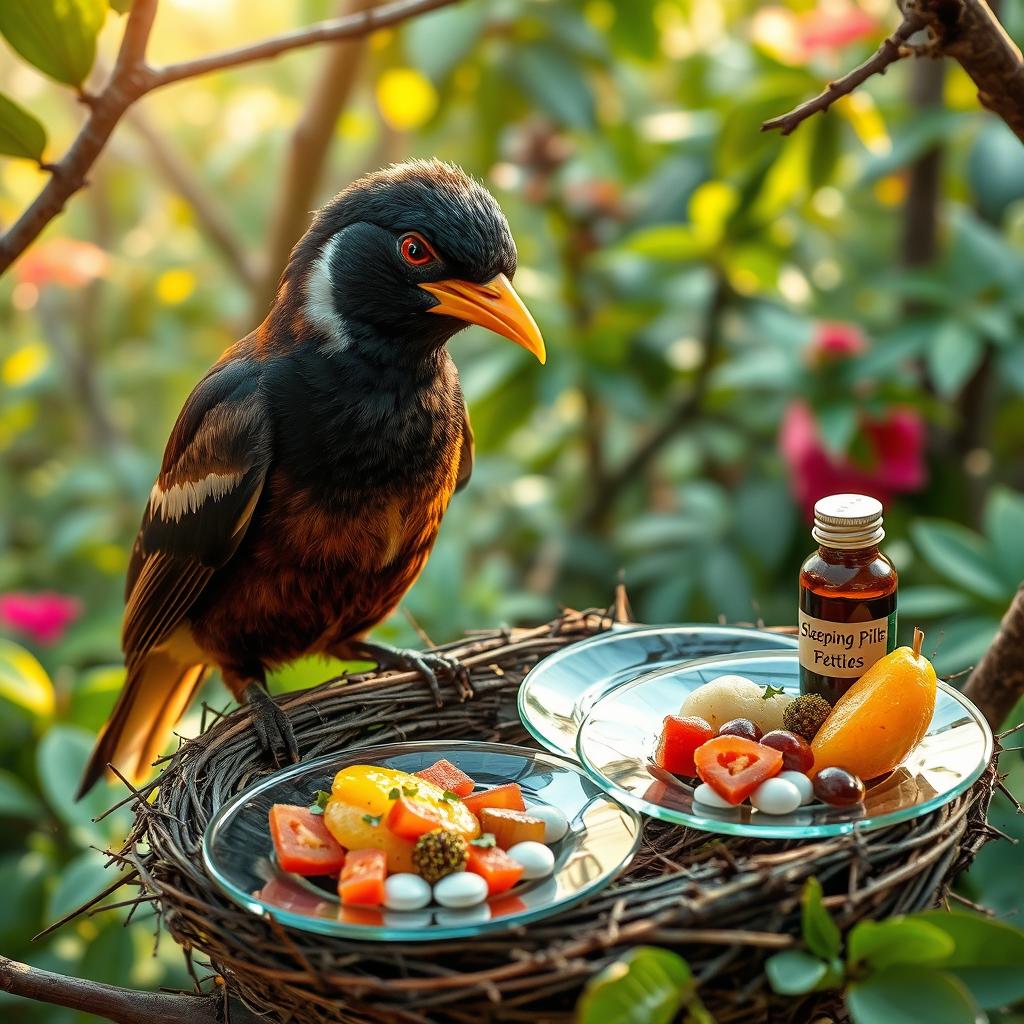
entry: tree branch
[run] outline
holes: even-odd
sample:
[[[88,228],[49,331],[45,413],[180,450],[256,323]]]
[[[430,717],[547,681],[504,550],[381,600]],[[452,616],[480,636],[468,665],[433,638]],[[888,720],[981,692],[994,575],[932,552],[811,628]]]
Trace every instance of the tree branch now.
[[[262,42],[159,68],[151,68],[145,64],[145,51],[156,10],[156,0],[134,0],[114,70],[102,91],[88,99],[90,114],[65,156],[51,168],[51,178],[30,206],[0,240],[0,275],[5,271],[64,207],[68,199],[85,185],[87,175],[125,111],[142,96],[158,88],[211,72],[274,58],[286,52],[317,43],[356,38],[423,13],[453,4],[457,0],[396,0],[388,4],[289,32]]]
[[[972,673],[963,691],[980,709],[993,729],[998,729],[1024,693],[1024,585],[1022,585],[1003,618],[1000,629],[989,648]]]
[[[826,111],[838,99],[851,93],[871,76],[884,74],[888,66],[910,53],[904,45],[911,35],[923,28],[925,23],[919,16],[908,14],[899,26],[881,45],[872,57],[840,78],[830,83],[823,92],[787,113],[764,122],[761,127],[761,131],[780,130],[782,135],[788,135],[806,119],[816,113]]]

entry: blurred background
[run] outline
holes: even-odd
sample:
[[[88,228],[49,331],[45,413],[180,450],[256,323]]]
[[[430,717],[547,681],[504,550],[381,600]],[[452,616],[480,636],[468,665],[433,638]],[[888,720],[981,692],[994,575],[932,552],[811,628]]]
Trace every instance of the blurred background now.
[[[963,673],[983,653],[1024,571],[1024,150],[1000,120],[980,110],[970,80],[953,64],[906,62],[784,138],[758,128],[870,54],[897,21],[892,0],[757,3],[750,0],[469,0],[355,44],[298,51],[279,60],[185,82],[143,100],[117,130],[85,189],[0,282],[0,886],[0,950],[57,971],[142,987],[190,986],[179,951],[166,940],[153,957],[153,919],[110,909],[32,945],[28,937],[108,883],[98,852],[125,832],[126,813],[90,820],[122,794],[101,786],[80,805],[70,799],[87,752],[121,685],[119,630],[127,554],[173,421],[188,391],[223,349],[262,320],[284,258],[310,210],[365,170],[412,156],[440,155],[481,178],[502,202],[520,249],[517,285],[549,342],[547,367],[476,328],[452,342],[475,427],[478,463],[471,486],[454,500],[427,571],[380,638],[406,644],[450,640],[466,629],[545,620],[561,606],[606,605],[622,569],[638,620],[793,623],[798,565],[809,550],[808,510],[821,493],[862,489],[887,502],[887,551],[900,569],[900,641],[920,622],[940,674]],[[176,61],[277,33],[358,6],[322,0],[270,5],[231,0],[164,0],[151,42],[154,62]],[[50,160],[62,154],[84,116],[74,96],[0,46],[0,86],[48,126]],[[1020,901],[1021,855],[1005,843],[990,846],[961,886],[972,897],[1010,914]],[[31,161],[0,160],[0,222],[10,224],[46,180]],[[276,688],[312,685],[338,668],[310,661],[278,674]],[[73,1021],[74,1012],[0,1002],[3,1020]],[[111,10],[100,37],[98,69],[111,66],[124,20]],[[1003,2],[1001,16],[1012,36],[1024,39],[1024,4]],[[999,799],[992,822],[1020,834],[1007,801]],[[1017,792],[1024,791],[1021,753],[1003,758]],[[216,681],[204,695],[214,708],[229,702]],[[181,732],[199,729],[197,710]]]

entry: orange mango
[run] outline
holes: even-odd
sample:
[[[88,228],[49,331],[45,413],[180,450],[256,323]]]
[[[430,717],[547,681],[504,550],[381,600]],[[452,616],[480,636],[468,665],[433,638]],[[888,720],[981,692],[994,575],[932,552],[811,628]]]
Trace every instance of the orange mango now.
[[[926,733],[934,712],[937,684],[934,668],[920,652],[924,634],[915,628],[914,647],[900,647],[879,660],[864,673],[839,700],[810,745],[814,756],[813,774],[828,766],[841,767],[867,780],[890,772],[918,745]]]

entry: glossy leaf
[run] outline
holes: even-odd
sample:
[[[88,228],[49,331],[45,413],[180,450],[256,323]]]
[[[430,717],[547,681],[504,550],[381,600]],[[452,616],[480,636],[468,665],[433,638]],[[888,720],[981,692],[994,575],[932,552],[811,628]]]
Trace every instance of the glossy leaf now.
[[[47,139],[45,128],[33,115],[5,95],[0,94],[0,154],[38,161],[42,159]]]
[[[891,968],[872,974],[867,980],[850,985],[846,995],[846,1002],[853,1024],[923,1024],[979,1024],[986,1020],[964,985],[951,974],[915,967]]]
[[[913,619],[929,619],[962,611],[970,607],[972,602],[970,596],[962,591],[939,585],[931,586],[903,586],[899,592],[899,609],[901,616],[908,616]]]
[[[953,582],[982,597],[1001,602],[1008,598],[1010,591],[995,568],[992,553],[984,540],[965,527],[949,521],[933,519],[919,519],[912,524],[911,531],[914,540],[925,559],[933,568]]]
[[[931,376],[939,393],[948,398],[958,395],[977,369],[984,355],[985,347],[980,337],[966,325],[955,320],[949,320],[940,329],[928,350],[928,365]]]
[[[594,100],[588,81],[579,66],[554,47],[544,43],[518,47],[513,58],[513,67],[521,88],[533,98],[541,108],[563,125],[584,130],[592,128],[596,120]]]
[[[0,819],[10,818],[39,821],[45,813],[43,806],[35,795],[23,781],[11,772],[0,769]]]
[[[107,8],[105,0],[5,0],[0,6],[0,31],[14,50],[28,62],[49,76],[67,85],[78,86],[83,82],[91,69],[95,58],[97,34],[102,26]]]
[[[867,920],[859,922],[851,931],[848,944],[848,961],[853,969],[862,970],[866,968],[875,971],[903,964],[935,964],[947,958],[955,948],[954,942],[944,930],[914,918],[895,918],[890,920],[878,922]]]
[[[50,921],[55,921],[86,902],[113,882],[118,875],[115,869],[106,870],[104,866],[106,861],[102,853],[88,848],[62,867],[57,883],[50,895],[46,913]]]
[[[985,511],[985,521],[986,533],[993,547],[996,563],[1008,585],[1014,587],[1024,580],[1024,496],[1005,487],[996,487],[990,496]]]
[[[30,652],[14,642],[0,638],[0,697],[37,717],[48,717],[54,713],[55,697],[53,685],[45,669]]]
[[[828,964],[820,958],[804,952],[795,950],[787,950],[772,956],[765,962],[765,971],[772,989],[777,993],[783,995],[802,995],[815,990],[826,978],[829,971]]]
[[[802,936],[805,943],[810,951],[824,960],[830,960],[839,954],[841,947],[841,935],[831,915],[823,904],[823,894],[821,884],[815,876],[806,881],[801,897]]]

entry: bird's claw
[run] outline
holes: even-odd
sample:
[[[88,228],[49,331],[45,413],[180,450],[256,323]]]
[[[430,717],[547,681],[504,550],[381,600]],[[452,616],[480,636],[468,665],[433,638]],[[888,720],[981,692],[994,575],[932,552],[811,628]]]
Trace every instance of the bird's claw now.
[[[279,768],[282,764],[278,751],[282,749],[286,758],[286,763],[294,764],[300,760],[298,745],[293,728],[286,714],[273,699],[262,684],[254,682],[248,686],[244,692],[244,697],[249,707],[254,728],[263,751]]]
[[[458,660],[437,652],[423,652],[411,649],[396,649],[375,646],[368,648],[380,667],[417,672],[425,678],[435,699],[436,706],[441,709],[444,705],[440,683],[440,679],[444,678],[454,685],[458,693],[460,702],[464,702],[474,696],[469,669]]]

